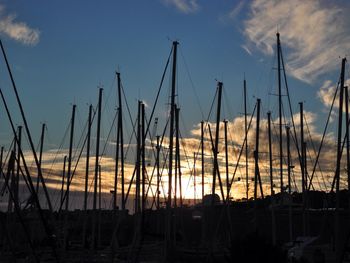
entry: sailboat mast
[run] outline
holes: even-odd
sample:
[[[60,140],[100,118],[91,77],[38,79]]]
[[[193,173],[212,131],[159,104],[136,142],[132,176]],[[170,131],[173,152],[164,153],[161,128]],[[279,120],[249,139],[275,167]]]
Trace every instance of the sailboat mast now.
[[[271,196],[275,195],[274,194],[273,176],[273,168],[272,151],[272,146],[271,129],[271,112],[269,112],[267,113],[268,119],[268,131],[269,149],[269,158],[270,176],[270,182]]]
[[[65,181],[66,169],[67,155],[64,156],[63,165],[62,177],[61,186],[61,195],[60,202],[61,206],[62,204],[64,200],[63,201],[64,191],[64,183]]]
[[[142,138],[141,145],[141,167],[142,183],[142,210],[144,216],[144,212],[146,209],[146,175],[145,156],[145,142],[146,138],[145,129],[145,105],[143,102],[141,105],[141,140]]]
[[[168,182],[168,193],[167,208],[170,209],[171,207],[172,193],[172,181],[173,159],[173,142],[174,130],[175,110],[175,106],[176,84],[176,76],[177,54],[177,50],[178,42],[174,40],[173,45],[173,55],[172,76],[172,85],[171,92],[170,119],[169,150],[169,168],[168,177],[169,175]]]
[[[201,172],[202,180],[201,184],[202,190],[202,199],[203,201],[204,193],[204,162],[204,121],[201,121]]]
[[[88,186],[89,168],[90,150],[91,135],[92,117],[92,107],[91,103],[89,107],[88,124],[87,139],[86,158],[86,163],[85,180],[84,199],[84,211],[88,210],[87,209],[87,204]]]
[[[102,95],[103,89],[99,88],[98,110],[97,127],[96,141],[95,162],[94,185],[93,204],[93,216],[92,237],[92,248],[95,250],[97,247],[97,242],[96,237],[97,239],[97,233],[96,229],[97,225],[97,196],[98,188],[97,190],[98,185],[99,167],[99,159],[100,139],[101,118],[102,100]]]
[[[137,153],[136,160],[136,185],[135,204],[135,213],[139,213],[141,211],[140,196],[141,175],[141,159],[140,161],[141,147],[141,101],[138,101],[138,107],[137,126],[137,144],[136,155]]]
[[[248,163],[248,138],[247,134],[248,130],[247,115],[247,95],[246,84],[246,80],[244,77],[244,111],[245,129],[245,136],[246,140],[245,147],[245,151],[246,175],[246,198],[248,201],[249,195],[249,179],[248,172],[249,174]]]
[[[229,200],[229,193],[230,189],[229,182],[229,174],[228,157],[228,137],[227,132],[228,126],[227,128],[228,121],[226,120],[224,120],[224,131],[225,149],[225,159],[226,177],[226,199]]]
[[[213,152],[214,150],[214,156],[213,161],[214,161],[212,189],[212,204],[214,204],[215,196],[216,179],[217,175],[218,167],[217,155],[218,153],[219,135],[221,106],[221,102],[222,90],[223,83],[222,82],[218,82],[218,93],[217,110],[216,121],[216,125],[215,142]]]
[[[350,189],[350,147],[349,128],[349,101],[348,86],[346,86],[345,88],[344,86],[345,96],[345,105],[346,123],[346,144],[347,170],[347,174],[348,192]],[[350,196],[349,197],[350,199]]]
[[[281,81],[281,55],[280,34],[278,33],[276,34],[277,38],[277,59],[278,67],[277,65],[278,75],[278,92],[279,108],[278,106],[279,112],[279,146],[280,176],[280,191],[283,192],[283,156],[282,139],[283,141],[282,134],[282,100]]]
[[[254,188],[254,200],[257,200],[257,186],[258,180],[260,183],[259,166],[259,141],[260,123],[260,104],[261,100],[259,99],[257,99],[257,110],[256,129],[256,140],[254,156],[255,160],[255,169]],[[261,193],[262,195],[262,190]]]
[[[71,125],[70,136],[69,151],[68,158],[67,177],[66,176],[67,182],[66,199],[65,210],[68,211],[69,205],[69,192],[71,173],[72,154],[73,143],[74,131],[75,116],[76,106],[77,105],[73,105],[72,112]]]
[[[14,201],[19,205],[19,187],[20,169],[20,155],[22,140],[22,126],[18,126],[18,144],[17,161],[17,168],[16,175],[15,186],[14,197],[15,197]]]
[[[160,137],[159,135],[155,138],[157,138],[156,153],[156,161],[157,179],[157,191],[156,198],[157,196],[157,201],[156,206],[158,211],[160,207],[160,188],[159,190],[160,184]]]
[[[339,254],[341,238],[340,237],[340,214],[339,210],[340,206],[340,195],[339,191],[340,185],[340,170],[342,150],[342,118],[343,118],[342,114],[343,108],[344,86],[345,70],[346,58],[343,58],[341,67],[340,86],[339,104],[338,123],[338,127],[337,150],[337,159],[335,175],[336,193],[336,203],[335,232],[335,236],[336,258],[336,262],[340,262],[339,258],[340,256]]]
[[[118,122],[119,136],[120,148],[121,168],[121,202],[122,210],[125,210],[125,191],[124,186],[125,182],[124,173],[124,148],[123,127],[123,120],[122,116],[123,112],[122,107],[122,90],[120,73],[118,72],[117,71],[118,91],[118,105],[119,103]]]
[[[43,122],[42,127],[40,143],[39,162],[40,167],[41,169],[42,159],[43,148],[44,140],[45,126],[45,122],[44,124]],[[38,176],[37,179],[36,190],[37,194],[39,190],[39,185],[40,181]]]

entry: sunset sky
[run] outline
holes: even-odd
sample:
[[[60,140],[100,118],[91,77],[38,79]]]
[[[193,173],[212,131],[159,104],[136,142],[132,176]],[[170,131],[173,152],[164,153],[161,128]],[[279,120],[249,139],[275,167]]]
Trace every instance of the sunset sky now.
[[[230,121],[232,147],[242,144],[243,78],[247,79],[249,108],[250,114],[258,97],[262,99],[262,118],[266,119],[266,111],[272,111],[273,120],[277,119],[276,74],[276,31],[280,32],[283,51],[294,114],[298,114],[299,102],[303,101],[310,131],[317,145],[323,130],[336,84],[339,77],[341,58],[350,54],[350,3],[344,0],[330,1],[279,1],[267,0],[245,1],[224,0],[210,1],[206,0],[90,1],[50,1],[0,0],[0,36],[5,48],[23,104],[35,144],[38,145],[42,122],[48,124],[45,151],[68,148],[68,138],[64,135],[69,124],[72,104],[78,105],[75,147],[79,147],[78,142],[87,119],[88,105],[97,103],[98,87],[104,87],[104,101],[102,138],[107,138],[116,110],[116,91],[115,70],[119,71],[132,117],[136,116],[138,99],[144,101],[149,116],[173,40],[179,41],[177,89],[177,102],[181,109],[181,133],[190,145],[198,142],[198,123],[207,117],[215,94],[217,80],[224,83],[222,118]],[[2,56],[0,62],[0,87],[8,100],[16,125],[22,125]],[[167,74],[156,113],[159,118],[158,134],[163,131],[167,113],[171,74]],[[0,143],[8,149],[13,138],[1,102],[0,127]],[[333,114],[328,140],[328,147],[333,147],[336,125]],[[126,139],[131,133],[130,119],[127,114],[124,118],[126,124]],[[208,121],[214,122],[214,114]],[[345,76],[349,79],[349,68]],[[287,123],[290,116],[286,113]]]

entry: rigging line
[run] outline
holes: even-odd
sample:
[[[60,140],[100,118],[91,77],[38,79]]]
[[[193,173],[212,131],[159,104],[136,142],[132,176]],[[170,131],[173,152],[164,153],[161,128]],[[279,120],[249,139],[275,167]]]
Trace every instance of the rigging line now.
[[[131,136],[130,135],[129,141],[127,145],[127,147],[125,151],[124,155],[125,156],[121,157],[125,159],[128,153],[130,148],[131,148],[131,142],[133,138],[133,133],[136,137],[135,128],[137,124],[137,119],[135,119],[135,121],[133,125],[133,131],[134,131]]]
[[[318,152],[313,169],[311,176],[310,181],[308,188],[309,191],[314,175],[316,168],[316,166],[318,163],[321,151],[326,134],[328,126],[328,125],[330,121],[331,116],[334,104],[338,91],[340,83],[340,79],[339,79],[337,84],[334,96],[332,102],[331,106],[327,119],[325,127],[323,133],[320,145],[318,151]]]
[[[238,159],[237,153],[235,152],[234,147],[234,142],[232,134],[232,131],[230,129],[230,122],[228,122],[228,135],[229,139],[228,143],[232,143],[232,151],[234,155],[236,155],[235,157]],[[243,181],[244,188],[245,190],[247,185],[245,180],[241,180]],[[238,167],[240,175],[242,176],[242,174],[243,174],[240,166]],[[230,158],[230,156],[229,154],[228,159],[231,159],[233,158]],[[233,167],[233,165],[230,165],[230,167]],[[248,161],[248,165],[249,167],[249,163]],[[228,146],[230,146],[229,144]],[[233,163],[233,160],[232,161]]]
[[[113,119],[111,127],[109,131],[106,139],[105,142],[104,146],[99,158],[99,163],[101,163],[105,153],[107,145],[109,141],[110,136],[114,127],[115,122],[118,115],[118,110],[117,110],[115,115]]]
[[[237,162],[235,168],[235,169],[233,173],[232,178],[229,185],[230,185],[230,187],[228,191],[228,197],[230,194],[231,190],[235,176],[237,169],[238,168],[240,159],[243,152],[244,146],[247,140],[247,136],[252,122],[253,118],[257,105],[256,103],[255,105],[251,116],[247,130],[247,133],[246,131],[245,135],[242,147],[241,147]]]
[[[313,140],[311,134],[307,120],[305,114],[304,115],[304,121],[306,125],[307,130],[312,147],[313,153],[315,157],[317,154],[316,148]],[[326,191],[327,189],[327,188],[324,178],[323,172],[320,166],[320,164],[318,164],[319,170],[321,174],[321,178],[325,188]],[[315,161],[313,164],[314,167],[315,163]],[[311,160],[311,156],[310,154],[310,158]],[[309,179],[311,179],[310,177]],[[319,183],[320,185],[320,182]]]
[[[158,90],[152,110],[150,115],[150,119],[146,129],[146,135],[149,129],[150,124],[152,121],[155,110],[159,97],[161,89],[163,85],[163,83],[166,73],[170,60],[171,56],[173,52],[173,47],[172,47],[166,63],[165,69],[164,69],[163,73]]]
[[[6,166],[6,163],[9,158],[10,154],[11,154],[12,150],[11,150],[15,142],[15,138],[13,138],[9,147],[9,150],[7,152],[2,164],[2,167]],[[5,189],[6,191],[6,177],[5,180],[4,184],[2,188],[0,186],[1,191],[0,189],[0,196],[3,196],[4,194]],[[5,176],[5,174],[2,175]],[[3,168],[2,170],[4,170]],[[9,180],[8,178],[7,180]]]
[[[313,159],[312,158],[310,149],[309,148],[311,147],[306,147],[306,150],[308,154],[309,160]],[[323,188],[322,190],[320,179],[319,180],[318,176],[316,176],[318,186],[321,191],[323,191]],[[321,172],[320,170],[322,177],[323,178],[322,170]],[[315,189],[313,186],[313,190],[315,191]],[[308,175],[308,171],[307,174],[308,178],[309,177]],[[315,152],[314,150],[314,155],[315,153]],[[315,150],[314,148],[312,149]],[[306,158],[307,160],[307,155]],[[324,180],[323,181],[324,183]]]
[[[87,135],[86,133],[84,141],[82,146],[76,163],[71,175],[70,180],[69,180],[67,189],[69,189],[69,187],[71,184],[73,179],[81,157],[84,150],[85,145],[87,141]],[[67,196],[67,191],[65,191],[65,193],[62,199],[62,201],[60,205],[59,212],[62,210],[62,207]],[[93,117],[92,115],[91,123],[93,123],[94,118],[96,114],[96,111],[93,111]],[[87,122],[86,122],[88,126],[89,119]]]
[[[291,101],[289,91],[289,89],[286,76],[284,61],[282,49],[281,45],[280,48],[280,50],[282,66],[284,79],[287,95],[291,117],[293,129],[294,134],[296,143],[296,147],[298,154],[300,167],[302,167],[302,162],[301,155],[298,142],[298,137],[297,139],[295,124],[293,114]]]
[[[134,123],[130,109],[129,104],[127,100],[123,85],[121,82],[121,90],[124,98],[128,113],[131,125],[132,124]],[[131,134],[135,134],[136,137],[136,135],[135,126],[134,128],[133,126],[133,133]]]
[[[204,112],[202,107],[200,103],[199,97],[194,84],[186,61],[184,55],[183,56],[181,45],[180,48],[179,48],[181,56],[185,66],[185,68],[187,72],[191,85],[192,88],[194,92],[195,96],[196,99],[201,113],[202,119],[204,119]]]

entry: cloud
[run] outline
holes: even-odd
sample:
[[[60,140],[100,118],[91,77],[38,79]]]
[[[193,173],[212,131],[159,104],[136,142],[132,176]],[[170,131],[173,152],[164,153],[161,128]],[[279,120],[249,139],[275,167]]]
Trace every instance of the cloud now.
[[[317,95],[323,104],[328,108],[330,108],[332,104],[337,85],[333,81],[327,80],[326,80],[321,87],[317,93]],[[334,103],[333,107],[338,108],[339,108],[339,91],[337,94],[337,97]],[[350,83],[350,79],[348,79],[345,81],[345,85],[346,87],[347,83]]]
[[[169,6],[172,6],[182,13],[187,14],[194,13],[198,11],[199,10],[199,6],[197,2],[197,0],[162,0],[163,3]]]
[[[288,72],[296,78],[308,83],[312,83],[320,76],[327,72],[332,71],[338,68],[340,63],[339,56],[343,56],[350,50],[350,30],[348,26],[350,22],[350,17],[348,16],[349,8],[345,5],[342,7],[338,6],[333,2],[331,3],[323,0],[315,1],[304,1],[300,0],[292,1],[285,1],[255,0],[251,5],[251,11],[249,17],[244,23],[244,33],[247,39],[247,46],[256,48],[266,54],[271,55],[274,53],[274,48],[276,41],[276,31],[281,32],[281,42],[284,50],[288,50],[286,58]]]
[[[38,29],[34,29],[29,27],[26,23],[16,21],[17,16],[15,15],[17,14],[10,14],[8,15],[4,14],[4,10],[5,10],[4,6],[0,5],[0,34],[4,35],[14,40],[27,45],[35,45],[39,42],[40,32]]]
[[[241,12],[245,4],[245,1],[241,1],[237,4],[236,4],[234,8],[230,10],[227,14],[225,14],[219,17],[219,20],[224,23],[227,23],[229,21],[236,20],[237,17]]]

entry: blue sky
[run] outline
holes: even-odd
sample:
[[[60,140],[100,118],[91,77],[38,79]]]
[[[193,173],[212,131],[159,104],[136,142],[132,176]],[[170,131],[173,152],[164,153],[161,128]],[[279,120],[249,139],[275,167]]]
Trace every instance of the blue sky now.
[[[266,112],[271,109],[273,120],[277,118],[276,75],[275,34],[279,30],[284,53],[294,113],[298,111],[298,102],[303,101],[310,132],[314,138],[314,142],[319,143],[340,69],[341,58],[349,54],[350,46],[349,12],[350,2],[343,0],[294,1],[260,0],[250,1],[218,0],[214,1],[204,0],[90,1],[50,1],[0,0],[0,35],[6,50],[26,113],[35,144],[39,141],[42,121],[48,125],[45,149],[58,149],[70,119],[72,103],[78,104],[75,147],[87,118],[88,104],[97,102],[98,86],[104,86],[104,105],[102,137],[107,137],[115,110],[116,90],[115,71],[119,70],[133,117],[136,113],[137,100],[144,100],[148,106],[147,111],[148,117],[173,40],[179,40],[177,100],[181,108],[181,130],[190,151],[198,147],[198,123],[207,115],[215,93],[217,80],[224,82],[223,112],[222,117],[230,120],[231,137],[230,152],[235,153],[242,142],[243,78],[245,74],[248,85],[250,112],[257,97],[262,99],[262,125],[266,126]],[[16,125],[22,125],[2,58],[0,60],[0,86],[8,101]],[[331,183],[334,166],[334,133],[336,126],[333,120],[326,145],[326,154],[321,156],[322,163],[329,174],[325,181]],[[156,116],[160,118],[159,133],[163,128],[167,110],[167,103],[170,85],[169,73],[165,82]],[[1,103],[0,110],[0,141],[8,150],[12,137]],[[113,173],[114,162],[111,155],[105,169]],[[262,148],[267,147],[266,129],[261,136]],[[52,152],[47,152],[45,157],[49,163],[57,157]],[[55,168],[58,175],[62,166],[61,159]],[[62,148],[68,148],[68,140],[66,136]],[[249,135],[250,142],[254,142],[254,132]],[[236,160],[232,156],[231,169]],[[264,169],[264,180],[269,179]],[[129,125],[126,137],[131,134]],[[276,137],[273,145],[277,150]],[[251,143],[250,152],[255,147]]]
[[[171,40],[178,39],[180,44],[178,88],[179,100],[184,115],[185,133],[202,119],[200,106],[206,116],[216,88],[216,79],[224,82],[226,110],[224,118],[233,119],[242,111],[242,82],[244,73],[248,82],[250,106],[254,105],[256,97],[261,97],[264,111],[276,109],[276,98],[267,93],[274,93],[276,87],[273,50],[275,43],[275,32],[279,28],[287,65],[294,109],[298,107],[297,102],[305,101],[305,110],[317,113],[316,129],[321,130],[327,109],[317,95],[321,86],[328,80],[331,87],[337,80],[341,57],[347,54],[349,50],[346,21],[341,21],[349,7],[347,1],[317,1],[313,2],[293,1],[234,1],[223,0],[215,1],[185,0],[122,1],[1,1],[1,36],[8,54],[34,137],[39,138],[40,122],[46,122],[54,145],[60,140],[69,121],[72,103],[77,103],[82,123],[86,119],[88,104],[97,102],[98,85],[103,85],[106,94],[114,94],[114,70],[120,69],[128,100],[135,113],[136,99],[143,99],[149,106],[153,102],[166,59],[171,47]],[[1,72],[4,86],[8,85],[4,68]],[[329,45],[336,41],[336,48],[329,53]],[[25,28],[27,32],[15,31],[16,26]],[[305,45],[314,49],[308,51]]]

